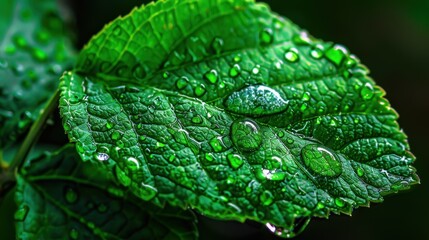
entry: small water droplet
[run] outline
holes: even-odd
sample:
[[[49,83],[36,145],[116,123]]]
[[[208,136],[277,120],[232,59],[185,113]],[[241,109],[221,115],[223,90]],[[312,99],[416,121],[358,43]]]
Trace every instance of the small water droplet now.
[[[362,98],[362,99],[366,100],[370,100],[374,95],[374,89],[372,85],[368,82],[367,82],[362,88],[360,92],[360,94]]]
[[[293,42],[298,45],[309,45],[313,42],[312,41],[309,35],[306,31],[303,31],[298,34],[295,34],[292,39]]]
[[[304,231],[305,229],[308,225],[311,219],[310,217],[306,217],[304,218],[298,218],[294,220],[293,226],[289,229],[288,229],[281,227],[276,226],[270,223],[267,223],[266,226],[269,230],[271,232],[276,235],[280,237],[287,238],[291,238],[295,237]]]
[[[96,153],[96,159],[100,161],[105,161],[109,159],[111,157],[106,153],[99,152],[101,153]]]
[[[227,110],[235,113],[249,115],[253,116],[264,115],[268,115],[284,111],[287,107],[287,103],[280,95],[277,91],[271,88],[261,85],[255,86],[250,86],[235,92],[234,92],[226,99],[225,104]]]
[[[168,159],[169,162],[173,162],[176,158],[176,155],[175,154],[171,154]]]
[[[169,78],[170,74],[169,72],[164,72],[163,75],[162,75],[164,79],[165,79]]]
[[[252,70],[252,73],[256,75],[257,74],[259,73],[260,69],[260,65],[256,65]]]
[[[242,55],[238,54],[233,57],[233,61],[237,63],[241,61],[241,56]]]
[[[360,177],[364,176],[365,173],[363,169],[359,167],[358,169],[357,167],[357,171],[356,171],[358,176]]]
[[[274,198],[272,194],[269,190],[264,190],[266,191],[263,191],[261,195],[260,194],[259,199],[260,201],[263,206],[268,206],[272,204],[274,200]]]
[[[305,165],[314,173],[326,177],[337,177],[341,175],[342,171],[342,166],[340,161],[337,155],[330,150],[325,147],[318,144],[309,144],[302,148],[301,154]]]
[[[69,237],[74,240],[78,239],[79,235],[79,232],[75,229],[71,229],[69,233]]]
[[[241,72],[241,68],[238,64],[234,64],[230,69],[229,72],[229,76],[232,77],[237,77]]]
[[[191,123],[200,124],[203,122],[203,118],[202,120],[201,116],[197,115],[193,117],[192,117],[191,121],[193,122]]]
[[[298,50],[296,48],[292,48],[287,51],[286,52],[284,56],[287,61],[293,63],[298,61],[299,59]]]
[[[237,154],[228,154],[227,157],[228,160],[230,165],[233,169],[237,169],[241,167],[244,163],[244,162],[241,156]]]
[[[219,137],[216,137],[212,139],[211,139],[209,143],[211,147],[212,147],[215,152],[220,152],[224,150],[224,145],[222,141],[222,137],[221,136],[217,136]]]
[[[116,178],[119,183],[126,187],[130,186],[131,182],[131,181],[130,177],[116,165],[115,164],[114,170],[114,174]]]
[[[325,205],[323,203],[319,202],[318,204],[317,202],[316,209],[318,209],[319,210],[325,208]]]
[[[214,38],[212,43],[211,46],[214,51],[215,54],[220,54],[222,50],[224,43],[223,39],[219,38]]]
[[[78,198],[78,195],[76,191],[72,188],[69,187],[65,189],[65,198],[68,203],[72,204],[76,202]]]
[[[195,95],[198,97],[199,97],[203,96],[206,92],[206,86],[203,84],[199,84],[201,85],[197,85],[194,90]]]
[[[76,149],[78,153],[82,153],[81,154],[85,152],[85,150],[83,144],[80,142],[79,141],[76,145]]]
[[[266,28],[261,31],[259,36],[261,45],[267,45],[271,44],[274,40],[273,33],[272,29],[268,28]]]
[[[255,151],[261,146],[262,142],[262,136],[259,127],[257,123],[249,119],[242,120],[234,121],[231,127],[231,138],[233,142],[241,151],[248,152]]]
[[[154,198],[158,192],[158,190],[154,187],[150,185],[146,184],[143,181],[139,190],[140,194],[140,196],[143,200],[148,201]]]
[[[215,85],[218,80],[218,72],[215,70],[213,69],[209,71],[204,74],[204,78],[210,83]]]
[[[321,59],[323,57],[324,53],[324,47],[321,45],[317,45],[311,50],[310,54],[312,58],[313,57],[315,59]]]
[[[28,205],[23,205],[18,209],[17,209],[14,215],[14,219],[17,221],[25,221],[26,218],[28,214],[29,210],[30,210]]]
[[[343,208],[345,205],[345,201],[343,199],[339,198],[335,198],[335,205],[341,208]]]
[[[302,97],[302,100],[305,101],[309,101],[311,98],[311,94],[309,92],[305,92]]]
[[[235,183],[236,181],[234,177],[230,176],[229,175],[226,181],[226,183],[230,185]]]
[[[165,147],[165,144],[161,142],[156,142],[155,149],[157,149]]]
[[[213,154],[209,153],[205,153],[205,159],[210,162],[211,162],[215,159],[214,158]]]
[[[184,77],[179,78],[176,82],[176,87],[180,90],[184,89],[188,84],[189,81],[188,78],[183,76]]]
[[[326,58],[336,65],[338,68],[343,62],[343,61],[348,54],[348,52],[344,46],[338,45],[334,45],[334,46],[328,49],[327,50],[325,53]]]

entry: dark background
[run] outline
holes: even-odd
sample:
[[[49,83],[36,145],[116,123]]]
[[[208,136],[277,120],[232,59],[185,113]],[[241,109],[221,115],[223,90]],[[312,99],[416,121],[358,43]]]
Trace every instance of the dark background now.
[[[288,18],[311,33],[315,37],[345,45],[371,69],[371,76],[386,90],[388,99],[400,115],[399,124],[408,135],[412,151],[418,157],[415,164],[422,183],[411,190],[395,195],[386,197],[385,202],[381,204],[372,204],[370,208],[362,208],[355,210],[352,217],[332,215],[329,219],[313,219],[307,230],[296,239],[429,239],[429,194],[425,179],[429,179],[429,132],[428,128],[429,96],[429,0],[373,0],[358,0],[344,1],[322,0],[266,1],[274,11]],[[90,0],[73,0],[73,13],[76,17],[77,41],[78,48],[88,41],[91,36],[99,31],[104,25],[118,16],[127,14],[134,6],[138,6],[147,1],[127,0]],[[201,239],[259,239],[275,239],[263,226],[253,223],[240,224],[235,222],[223,222],[200,218],[200,231]]]

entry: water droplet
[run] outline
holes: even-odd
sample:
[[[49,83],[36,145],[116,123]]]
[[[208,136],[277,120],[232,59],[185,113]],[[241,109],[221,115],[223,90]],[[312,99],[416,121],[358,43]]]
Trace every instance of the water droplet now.
[[[277,132],[277,136],[280,138],[283,138],[285,134],[284,133],[282,130],[279,130],[278,134]]]
[[[20,48],[24,48],[28,46],[28,42],[25,38],[25,37],[19,34],[18,34],[14,36],[13,36],[12,40],[16,47]]]
[[[114,131],[111,135],[112,140],[117,140],[121,137],[121,133],[117,131]]]
[[[164,72],[162,76],[163,76],[164,79],[167,79],[170,75],[170,73],[168,72]]]
[[[235,183],[235,181],[236,181],[234,177],[230,176],[229,175],[226,181],[226,183],[230,185]]]
[[[269,190],[264,190],[266,191],[263,191],[261,195],[260,194],[259,199],[260,201],[263,206],[268,206],[272,204],[274,200],[274,198],[272,194]]]
[[[305,165],[314,173],[326,177],[337,177],[341,175],[342,171],[342,166],[340,161],[337,155],[330,150],[320,145],[316,144],[309,144],[302,148],[301,154]]]
[[[201,85],[197,85],[194,90],[195,95],[198,97],[199,97],[203,96],[206,92],[206,88],[204,84],[199,84]]]
[[[298,45],[309,45],[313,42],[312,41],[310,37],[306,31],[303,31],[298,34],[295,34],[292,39],[293,42]]]
[[[362,99],[366,100],[370,100],[374,95],[374,89],[372,85],[368,82],[367,82],[362,88],[360,92],[360,94],[362,98]]]
[[[286,52],[284,56],[287,61],[293,63],[293,62],[297,62],[299,59],[298,50],[296,48],[292,48],[290,49]]]
[[[146,184],[142,182],[139,190],[140,194],[140,196],[143,200],[148,201],[154,198],[158,192],[158,190],[154,187],[150,185]]]
[[[229,72],[229,76],[232,77],[237,77],[241,72],[241,68],[238,64],[234,64],[230,69]]]
[[[335,205],[341,208],[343,208],[345,205],[345,201],[343,199],[339,198],[335,198]]]
[[[179,78],[176,82],[176,87],[180,90],[184,89],[188,84],[189,81],[188,78],[183,76],[184,77]]]
[[[268,28],[266,28],[261,31],[259,36],[261,45],[267,45],[272,43],[274,39],[273,34],[273,33],[272,29]]]
[[[321,45],[317,45],[311,50],[310,54],[312,58],[313,57],[315,59],[321,59],[323,57],[324,53],[324,47]]]
[[[218,72],[215,70],[213,69],[209,71],[204,74],[204,78],[208,81],[210,82],[208,83],[215,84],[218,80]]]
[[[244,163],[244,162],[241,156],[237,154],[228,154],[227,157],[228,160],[230,165],[233,169],[237,169],[241,167]]]
[[[96,153],[96,159],[100,161],[105,161],[109,159],[110,157],[108,154],[100,152],[101,153]]]
[[[227,110],[235,113],[249,115],[253,116],[264,115],[268,115],[281,112],[287,109],[287,103],[280,95],[277,91],[271,88],[261,85],[255,86],[250,86],[235,92],[234,92],[226,99],[225,104]]]
[[[169,162],[173,162],[176,158],[176,155],[175,154],[171,154],[168,159]]]
[[[46,52],[39,48],[33,48],[31,53],[33,58],[37,61],[38,61],[42,62],[47,60],[48,58],[48,56]]]
[[[165,147],[165,144],[161,142],[156,142],[155,149],[157,149]]]
[[[219,137],[216,137],[212,139],[211,139],[209,143],[211,147],[212,147],[215,152],[220,152],[224,150],[224,146],[222,141],[222,137],[221,136],[217,136]]]
[[[83,144],[80,142],[79,141],[76,145],[76,149],[78,153],[82,153],[81,154],[85,152],[85,150]]]
[[[233,57],[233,61],[237,63],[241,61],[241,55],[238,54]]]
[[[203,118],[202,120],[201,116],[197,115],[193,117],[192,117],[191,121],[193,122],[191,123],[200,124],[203,122]]]
[[[326,58],[336,65],[336,66],[340,66],[345,58],[348,54],[348,51],[343,46],[339,45],[334,45],[334,46],[328,49],[325,53]]]
[[[259,73],[260,69],[260,65],[256,65],[252,70],[252,73],[256,75],[257,74]]]
[[[219,38],[214,38],[212,43],[211,46],[214,51],[215,54],[220,54],[222,50],[224,43],[223,39]]]
[[[255,151],[261,146],[262,142],[262,136],[259,127],[257,123],[249,119],[243,120],[234,121],[231,127],[231,137],[233,142],[241,151],[248,152]]]
[[[325,208],[325,205],[323,203],[319,202],[318,204],[317,202],[316,209],[320,209],[318,210]]]
[[[75,229],[71,229],[69,233],[70,238],[74,240],[78,239],[79,235],[79,232]]]
[[[214,160],[214,156],[210,153],[205,153],[205,159],[210,162]]]
[[[115,176],[119,183],[126,187],[130,186],[131,182],[131,181],[130,177],[116,165],[115,164],[114,170]]]
[[[363,169],[359,167],[358,169],[357,167],[357,175],[360,177],[364,176],[365,173]]]
[[[25,221],[26,217],[27,217],[29,210],[29,206],[26,205],[22,205],[19,209],[18,208],[14,215],[14,219],[17,221]]]
[[[311,94],[309,92],[305,92],[302,97],[302,100],[305,101],[309,101],[311,98]]]
[[[267,223],[266,226],[269,230],[271,232],[276,235],[280,237],[287,238],[291,238],[295,237],[304,231],[305,229],[308,225],[311,219],[310,217],[306,217],[304,218],[298,218],[294,220],[293,226],[289,229],[288,229],[281,227],[276,226],[270,223]]]
[[[65,198],[68,203],[72,204],[76,202],[78,198],[78,194],[76,192],[73,188],[66,188],[65,191]]]

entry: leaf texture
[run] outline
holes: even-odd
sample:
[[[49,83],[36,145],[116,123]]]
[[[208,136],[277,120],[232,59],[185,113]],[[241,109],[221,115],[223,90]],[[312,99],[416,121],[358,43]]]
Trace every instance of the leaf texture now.
[[[39,1],[33,0],[7,0],[0,3],[0,76],[0,148],[4,148],[13,144],[20,135],[25,132],[37,116],[51,95],[58,86],[58,79],[64,70],[71,67],[74,60],[74,55],[69,37],[63,22],[59,15],[57,2],[48,0]]]
[[[303,228],[306,219],[313,216],[327,217],[329,213],[351,213],[352,208],[382,201],[385,194],[408,188],[419,181],[411,165],[414,160],[404,134],[396,122],[398,116],[384,97],[384,91],[369,77],[367,68],[343,46],[316,39],[289,21],[271,12],[266,5],[246,0],[175,1],[165,0],[136,9],[127,16],[116,20],[108,25],[88,43],[81,53],[75,69],[62,77],[60,107],[64,127],[71,141],[77,142],[77,150],[84,161],[94,162],[107,171],[114,171],[119,181],[137,196],[161,206],[167,202],[175,206],[195,208],[203,214],[216,218],[241,220],[250,219],[265,223],[278,235],[292,236]],[[108,159],[98,157],[102,153],[106,154]]]
[[[44,155],[29,162],[23,170],[23,174],[18,176],[18,185],[15,199],[18,205],[18,209],[15,214],[18,239],[196,239],[198,235],[196,228],[194,215],[189,211],[168,207],[161,209],[149,203],[137,202],[113,182],[109,175],[94,168],[92,164],[81,162],[73,146],[69,145],[54,153]]]

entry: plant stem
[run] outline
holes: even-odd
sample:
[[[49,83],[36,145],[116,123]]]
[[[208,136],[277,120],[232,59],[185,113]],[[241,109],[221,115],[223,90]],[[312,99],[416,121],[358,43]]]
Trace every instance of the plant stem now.
[[[47,103],[44,109],[42,109],[37,119],[33,124],[30,129],[30,130],[25,139],[14,158],[9,167],[9,170],[13,172],[17,171],[22,165],[31,149],[41,135],[43,127],[45,126],[47,120],[53,111],[58,107],[59,96],[59,92],[57,89],[54,94]]]

